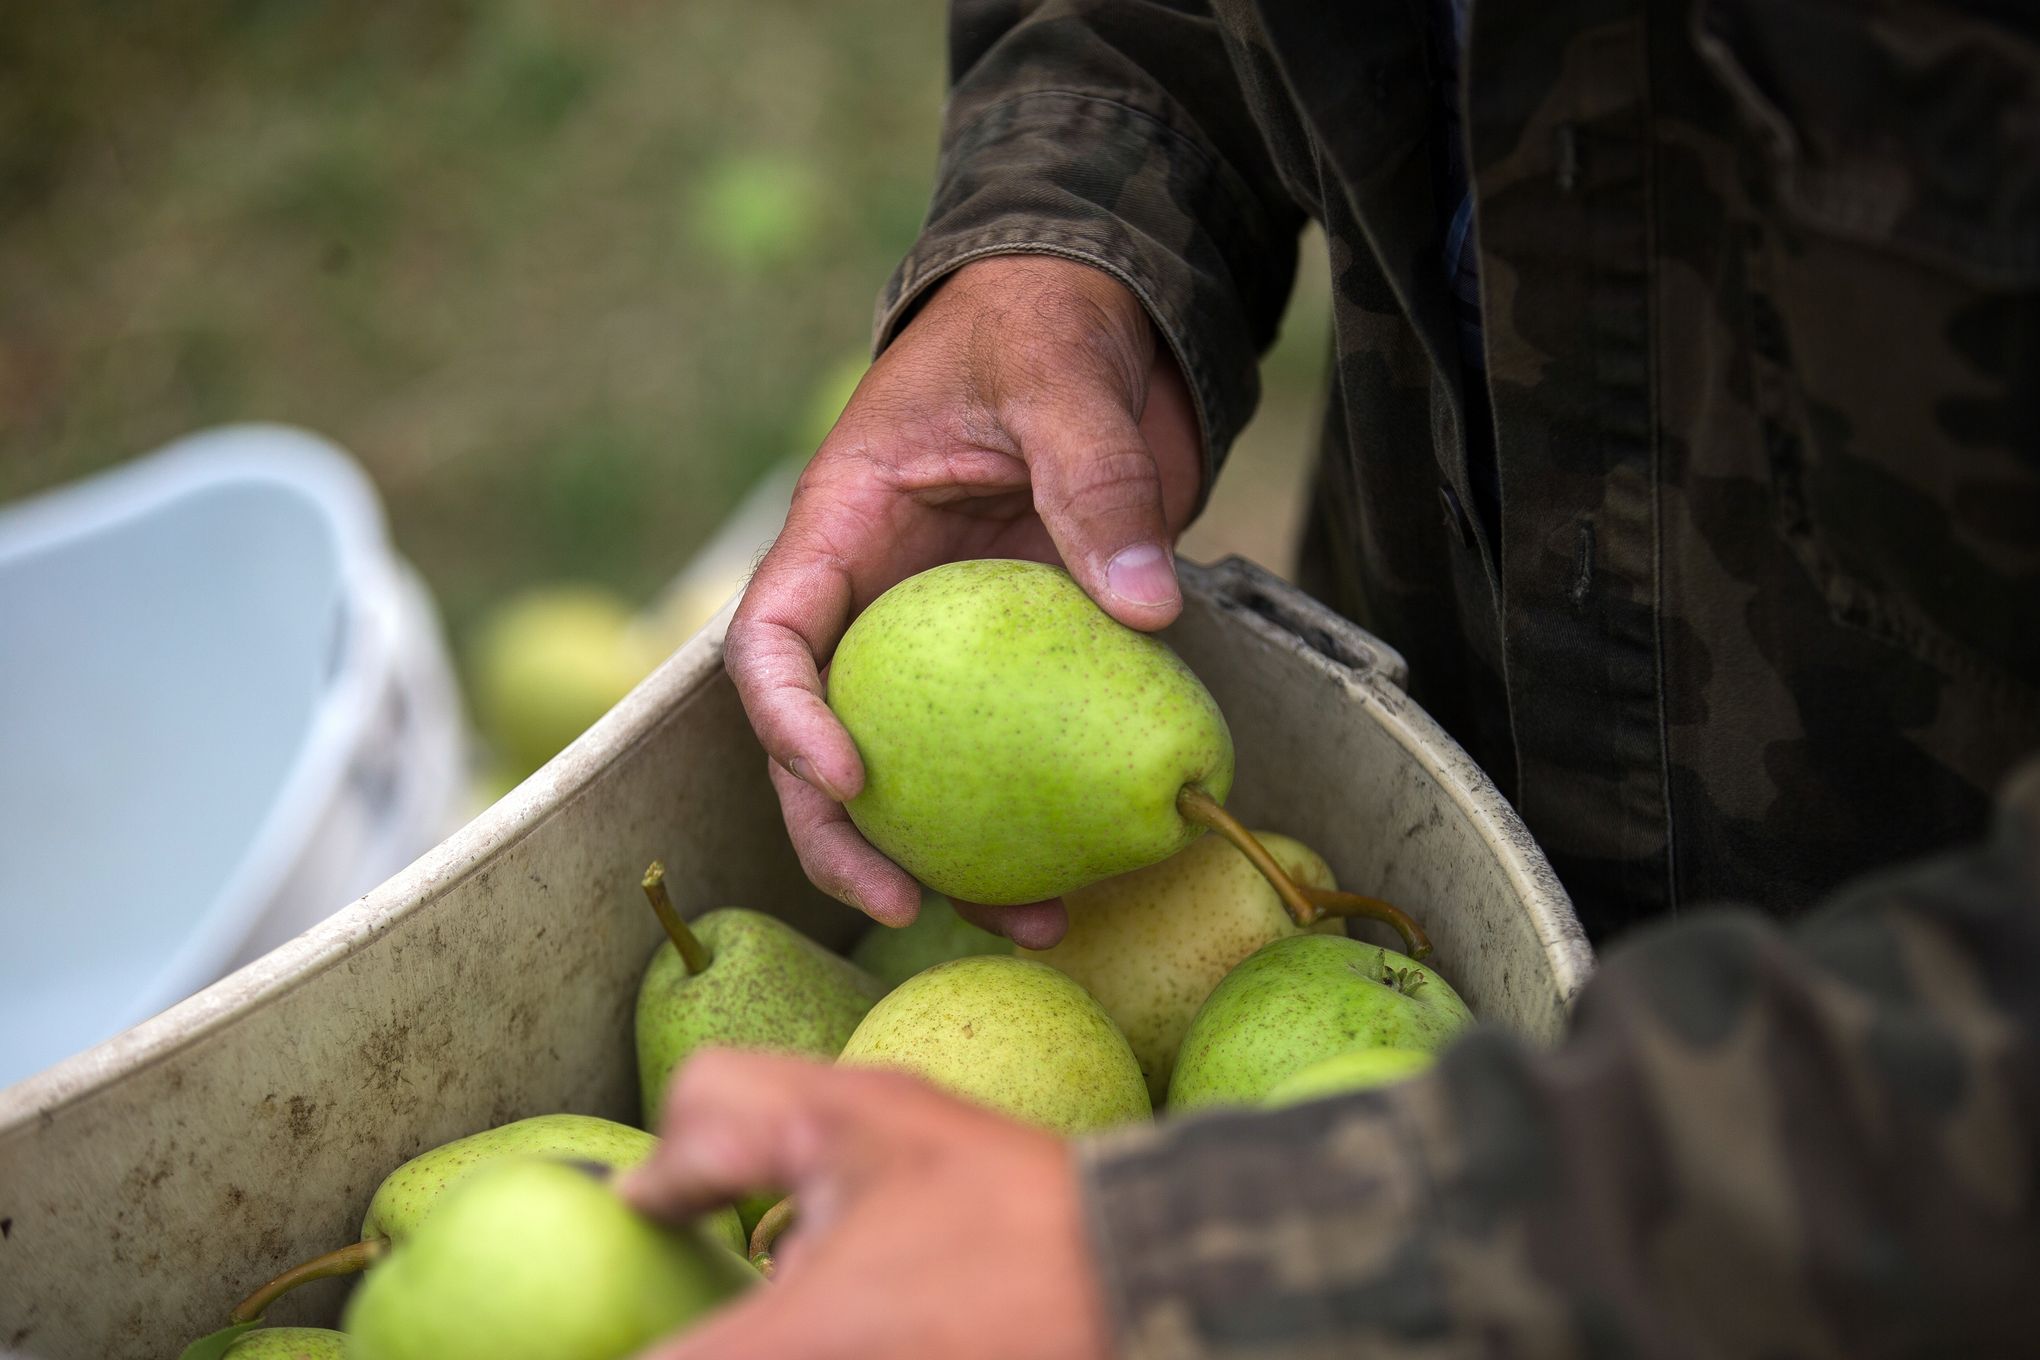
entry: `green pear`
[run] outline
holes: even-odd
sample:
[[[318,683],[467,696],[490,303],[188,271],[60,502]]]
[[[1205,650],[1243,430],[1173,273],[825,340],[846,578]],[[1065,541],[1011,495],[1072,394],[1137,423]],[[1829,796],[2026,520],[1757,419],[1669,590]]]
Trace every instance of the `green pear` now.
[[[708,1046],[787,1052],[832,1060],[886,987],[861,969],[773,917],[740,908],[715,909],[687,924],[665,895],[663,866],[653,864],[643,886],[670,938],[655,950],[642,979],[637,1002],[635,1031],[645,1123],[657,1128],[670,1075],[695,1050]]]
[[[531,1117],[462,1137],[416,1156],[389,1174],[372,1197],[362,1224],[361,1239],[400,1240],[426,1220],[447,1190],[480,1168],[513,1157],[541,1156],[594,1162],[624,1170],[644,1161],[657,1146],[657,1138],[643,1130],[594,1116],[562,1113]]]
[[[661,649],[635,623],[629,606],[608,592],[588,587],[554,586],[519,595],[497,607],[483,622],[469,657],[477,719],[502,759],[511,783],[538,768],[600,718],[662,660]]]
[[[1022,951],[1067,973],[1097,1000],[1124,1033],[1141,1066],[1152,1100],[1159,1105],[1167,1094],[1178,1049],[1197,1011],[1228,971],[1270,940],[1301,932],[1275,890],[1247,857],[1224,839],[1208,835],[1162,862],[1067,893],[1069,928],[1061,942],[1046,951]],[[1312,850],[1289,837],[1258,831],[1256,836],[1295,882],[1328,889],[1336,886],[1329,866]],[[1311,928],[1339,934],[1344,923],[1333,917]]]
[[[1273,1085],[1262,1104],[1273,1109],[1355,1091],[1374,1089],[1398,1083],[1430,1068],[1436,1060],[1432,1051],[1395,1047],[1353,1049],[1321,1059],[1290,1074]]]
[[[1203,832],[1177,806],[1186,785],[1221,803],[1232,785],[1234,758],[1230,730],[1208,690],[1166,644],[1110,619],[1062,570],[1028,561],[982,560],[947,564],[916,575],[888,590],[851,624],[831,659],[827,700],[857,745],[865,770],[865,785],[847,809],[864,836],[928,886],[959,900],[998,904],[1031,903],[1167,858]]]
[[[924,888],[919,913],[913,923],[896,928],[875,924],[866,930],[852,950],[850,958],[889,989],[939,963],[975,955],[1015,953],[1015,946],[1010,940],[986,931],[961,917],[946,896]]]
[[[1339,936],[1305,933],[1271,941],[1229,972],[1195,1015],[1179,1051],[1167,1102],[1174,1112],[1215,1105],[1255,1105],[1264,1101],[1277,1082],[1320,1059],[1357,1047],[1400,1047],[1436,1051],[1473,1020],[1463,1001],[1437,973],[1394,951]]]
[[[750,1265],[692,1224],[671,1228],[642,1218],[625,1205],[595,1168],[546,1160],[510,1160],[469,1176],[360,1286],[346,1311],[347,1360],[622,1360],[693,1322],[758,1280]]]
[[[806,253],[824,215],[827,194],[817,169],[806,161],[779,153],[728,154],[708,167],[689,193],[695,243],[715,262],[742,273],[762,273],[787,264]]]
[[[482,1169],[505,1160],[544,1157],[588,1163],[623,1171],[645,1160],[657,1145],[656,1137],[639,1129],[595,1116],[565,1113],[530,1117],[451,1141],[408,1160],[387,1176],[372,1197],[362,1223],[360,1241],[300,1264],[264,1285],[232,1311],[237,1322],[259,1317],[278,1296],[310,1280],[357,1273],[380,1259],[430,1218],[450,1189]],[[703,1227],[717,1240],[741,1253],[748,1238],[735,1208],[724,1208],[703,1217]]]
[[[260,1328],[246,1333],[232,1344],[225,1353],[226,1360],[344,1360],[344,1334],[335,1330],[301,1327]]]
[[[943,963],[911,978],[874,1006],[844,1047],[839,1063],[906,1070],[971,1101],[1061,1133],[1080,1134],[1150,1117],[1152,1107],[1135,1057],[1105,1011],[1069,977],[1046,965],[1009,956],[983,955]]]

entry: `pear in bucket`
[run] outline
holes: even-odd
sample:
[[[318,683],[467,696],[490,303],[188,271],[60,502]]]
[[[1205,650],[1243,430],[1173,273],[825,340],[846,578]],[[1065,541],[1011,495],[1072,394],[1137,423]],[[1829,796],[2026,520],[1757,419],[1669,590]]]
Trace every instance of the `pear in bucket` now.
[[[832,953],[780,920],[738,907],[711,910],[690,924],[681,917],[666,889],[664,867],[655,861],[644,875],[643,888],[668,937],[654,952],[639,987],[635,1027],[644,1117],[647,1127],[658,1128],[665,1091],[674,1070],[696,1049],[711,1046],[798,1054],[832,1060],[886,987],[842,956]]]
[[[347,1360],[623,1360],[694,1322],[758,1282],[758,1275],[741,1256],[694,1224],[672,1227],[648,1221],[629,1208],[607,1183],[608,1167],[531,1159],[504,1161],[472,1176],[450,1193],[445,1204],[368,1276],[351,1300],[345,1314]]]
[[[275,1300],[299,1285],[315,1280],[355,1274],[369,1268],[431,1217],[447,1193],[470,1176],[502,1160],[540,1157],[575,1160],[623,1170],[649,1157],[658,1140],[639,1129],[584,1114],[551,1114],[524,1119],[445,1143],[405,1162],[385,1178],[370,1201],[357,1242],[297,1265],[262,1286],[234,1308],[231,1320],[244,1323],[260,1317]],[[740,1250],[745,1234],[734,1210],[725,1208],[703,1220],[716,1239]]]

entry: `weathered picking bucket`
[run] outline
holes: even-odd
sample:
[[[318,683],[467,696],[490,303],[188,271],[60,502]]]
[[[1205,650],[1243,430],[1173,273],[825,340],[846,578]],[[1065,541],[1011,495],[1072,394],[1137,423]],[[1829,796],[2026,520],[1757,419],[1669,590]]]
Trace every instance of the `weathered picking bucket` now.
[[[787,843],[760,754],[720,663],[723,615],[564,753],[469,826],[342,913],[159,1016],[0,1095],[0,1344],[51,1360],[157,1360],[222,1323],[233,1301],[282,1266],[353,1239],[373,1187],[399,1162],[442,1141],[521,1116],[562,1110],[635,1117],[631,1020],[638,977],[659,933],[636,888],[646,861],[663,857],[686,910],[737,903],[776,913],[830,943],[848,940],[859,920],[806,885]],[[1592,961],[1566,897],[1522,825],[1467,756],[1402,693],[1403,662],[1391,649],[1249,564],[1184,569],[1189,608],[1168,637],[1216,694],[1235,732],[1239,773],[1231,804],[1250,823],[1292,833],[1325,852],[1344,886],[1395,901],[1427,923],[1441,965],[1480,1016],[1539,1040],[1554,1036]],[[331,1322],[346,1286],[330,1281],[300,1290],[271,1311],[271,1322]]]

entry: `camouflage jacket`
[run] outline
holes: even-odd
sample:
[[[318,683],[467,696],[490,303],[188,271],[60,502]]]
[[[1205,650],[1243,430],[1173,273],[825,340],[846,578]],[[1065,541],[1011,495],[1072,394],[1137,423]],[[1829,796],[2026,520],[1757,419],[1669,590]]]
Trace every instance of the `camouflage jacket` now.
[[[1580,996],[1568,1041],[1554,1054],[1533,1054],[1499,1032],[1477,1031],[1447,1051],[1432,1074],[1400,1086],[1270,1113],[1225,1113],[1148,1128],[1082,1146],[1088,1203],[1125,1360],[1213,1360],[1217,1357],[1922,1357],[2033,1356],[2040,1347],[2040,762],[2013,783],[1996,838],[1985,847],[1859,884],[1788,932],[1757,912],[1713,911],[1643,929],[1613,951]]]
[[[879,304],[881,344],[948,270],[984,254],[1049,251],[1109,270],[1140,296],[1192,385],[1213,474],[1256,399],[1255,359],[1277,328],[1304,219],[1322,222],[1333,254],[1335,359],[1302,580],[1409,656],[1415,696],[1493,773],[1545,847],[1596,940],[1707,899],[1738,898],[1757,914],[1695,914],[1614,951],[1562,1056],[1534,1061],[1494,1036],[1464,1044],[1436,1083],[1289,1116],[1201,1123],[1092,1156],[1088,1173],[1133,1355],[1349,1353],[1356,1338],[1422,1352],[1830,1354],[1964,1349],[1969,1334],[2033,1319],[2035,1262],[2040,966],[2030,875],[2022,910],[2004,856],[1885,883],[1789,936],[1775,927],[1858,874],[1984,835],[1991,791],[2040,740],[2040,21],[2032,0],[1477,0],[1459,85],[1477,222],[1487,373],[1461,366],[1442,250],[1430,0],[954,0],[951,101],[929,222]],[[1930,1318],[1955,1327],[1946,1341],[1904,1331]],[[1499,469],[1498,505],[1480,495],[1480,466]]]
[[[1044,250],[1112,271],[1142,298],[1192,383],[1214,467],[1255,403],[1255,357],[1275,333],[1305,216],[1322,221],[1333,253],[1335,358],[1303,583],[1406,653],[1415,697],[1471,751],[1524,814],[1596,938],[1685,904],[1729,896],[1789,915],[1856,873],[1980,835],[1993,788],[2040,739],[2040,17],[2032,0],[1477,0],[1461,85],[1476,205],[1489,372],[1462,371],[1442,254],[1430,0],[1218,0],[1215,19],[1195,0],[956,0],[944,150],[927,227],[880,302],[881,340],[944,273],[977,255]],[[1480,514],[1468,438],[1500,473],[1500,514]]]

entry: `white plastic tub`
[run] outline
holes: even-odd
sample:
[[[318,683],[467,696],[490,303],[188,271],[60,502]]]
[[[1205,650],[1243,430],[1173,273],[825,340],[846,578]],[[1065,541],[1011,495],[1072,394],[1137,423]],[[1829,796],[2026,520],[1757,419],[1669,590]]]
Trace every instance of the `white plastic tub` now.
[[[0,1096],[0,1341],[52,1360],[155,1360],[221,1323],[234,1300],[285,1265],[351,1240],[376,1183],[408,1156],[454,1137],[528,1114],[571,1110],[632,1120],[638,1103],[631,1026],[638,977],[660,933],[637,888],[646,861],[661,857],[685,911],[738,903],[778,914],[831,945],[847,942],[862,920],[808,887],[789,848],[759,750],[720,662],[725,612],[591,730],[481,817],[355,905],[172,1010]],[[1168,637],[1211,687],[1235,731],[1239,769],[1230,805],[1253,824],[1285,829],[1324,851],[1343,884],[1396,901],[1425,921],[1442,967],[1480,1017],[1540,1040],[1555,1037],[1592,961],[1566,898],[1521,824],[1467,757],[1402,693],[1396,653],[1255,568],[1184,568],[1188,608]],[[272,1322],[332,1322],[346,1286],[334,1280],[296,1291],[271,1311]]]
[[[352,462],[330,444],[286,427],[239,426],[201,434],[92,480],[0,510],[0,1072],[1,1087],[127,1028],[300,932],[390,875],[450,831],[464,787],[459,699],[426,595],[390,550],[374,492]]]

